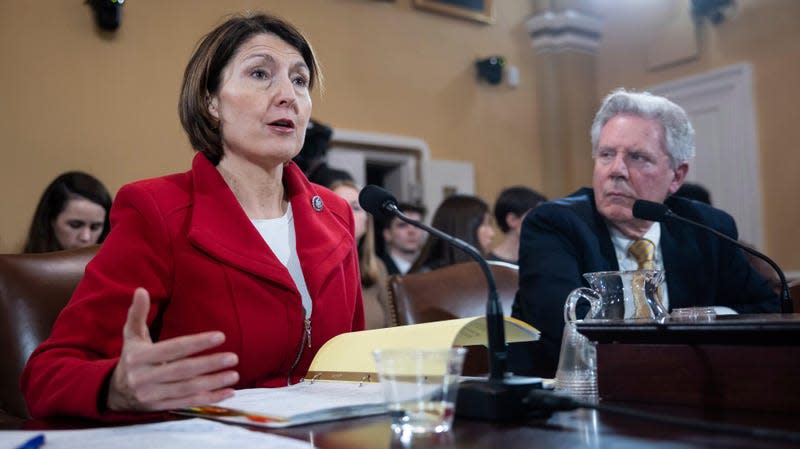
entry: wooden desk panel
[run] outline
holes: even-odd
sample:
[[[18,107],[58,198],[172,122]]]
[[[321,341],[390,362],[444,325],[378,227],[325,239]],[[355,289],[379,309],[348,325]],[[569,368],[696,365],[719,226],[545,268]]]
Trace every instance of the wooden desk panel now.
[[[615,343],[634,344],[704,344],[774,346],[800,346],[800,313],[793,314],[764,314],[719,316],[712,322],[695,322],[669,321],[662,323],[640,320],[593,320],[579,321],[576,325],[579,331],[593,341],[603,344]]]
[[[587,321],[578,325],[579,331],[597,343],[598,382],[600,397],[606,400],[689,405],[704,408],[733,408],[791,412],[800,412],[800,314],[777,314],[773,315],[741,315],[725,317],[706,323],[669,322],[665,323],[606,321]]]
[[[794,412],[800,411],[800,347],[738,346],[716,345],[655,345],[601,344],[597,346],[599,396],[605,400],[676,404],[716,408],[734,408]]]

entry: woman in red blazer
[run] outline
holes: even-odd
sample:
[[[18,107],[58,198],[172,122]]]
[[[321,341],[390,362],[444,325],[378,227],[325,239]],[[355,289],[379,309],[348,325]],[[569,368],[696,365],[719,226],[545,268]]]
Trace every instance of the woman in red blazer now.
[[[23,374],[22,389],[33,417],[68,415],[114,420],[141,417],[142,413],[219,401],[232,395],[235,388],[282,386],[300,381],[319,347],[335,335],[364,328],[364,317],[350,206],[331,192],[309,182],[291,160],[300,150],[311,111],[310,92],[317,78],[317,64],[308,42],[293,26],[277,18],[261,14],[232,18],[205,36],[186,67],[180,99],[180,119],[197,153],[189,172],[128,184],[119,191],[111,212],[112,231],[86,270],[85,276],[55,324],[51,336],[32,355]]]

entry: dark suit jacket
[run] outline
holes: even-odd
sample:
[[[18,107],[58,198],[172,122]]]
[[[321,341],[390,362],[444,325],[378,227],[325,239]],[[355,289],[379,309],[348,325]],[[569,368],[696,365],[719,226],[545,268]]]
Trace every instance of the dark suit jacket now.
[[[517,372],[552,377],[557,365],[564,323],[563,310],[566,298],[573,289],[588,285],[582,277],[582,273],[620,269],[606,223],[597,210],[592,189],[584,188],[567,197],[541,205],[526,217],[522,227],[519,264],[520,286],[511,314],[529,323],[542,332],[540,341],[527,346],[521,352],[519,347],[512,348],[512,362]],[[668,221],[661,224],[661,246],[671,309],[694,306],[728,306],[740,313],[780,312],[779,298],[764,279],[752,269],[741,250],[703,230],[682,222]],[[735,239],[738,235],[734,219],[727,213],[696,201],[673,196],[665,202],[676,214],[709,226]]]

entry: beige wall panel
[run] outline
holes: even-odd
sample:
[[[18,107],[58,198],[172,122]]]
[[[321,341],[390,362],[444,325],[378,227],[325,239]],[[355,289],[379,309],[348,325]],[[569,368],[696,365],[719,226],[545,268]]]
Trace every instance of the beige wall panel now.
[[[491,202],[506,184],[523,184],[539,189],[543,188],[539,145],[535,55],[524,25],[536,2],[498,0],[496,24],[488,26],[414,9],[410,1],[326,0],[221,1],[214,0],[126,1],[121,28],[112,36],[96,32],[89,9],[83,1],[31,2],[0,0],[0,131],[4,137],[0,181],[4,193],[0,208],[0,252],[16,251],[21,244],[38,198],[47,183],[60,172],[77,168],[96,174],[115,193],[122,184],[138,179],[188,169],[192,153],[177,120],[176,103],[183,68],[198,39],[228,13],[248,8],[266,8],[295,22],[310,36],[325,69],[325,94],[315,96],[314,116],[337,127],[417,137],[427,141],[433,158],[470,161],[475,165],[477,193]],[[793,150],[800,137],[797,81],[800,77],[800,2],[793,0],[740,0],[738,14],[719,27],[705,26],[697,60],[656,71],[647,71],[647,49],[653,33],[689,1],[594,0],[606,24],[597,63],[598,97],[617,86],[643,87],[745,61],[752,62],[763,182],[766,249],[788,270],[800,270],[800,245],[794,235],[800,227],[800,179],[792,170],[800,164],[800,152]],[[477,84],[474,75],[474,60],[497,54],[520,67],[521,82],[518,88]],[[587,134],[570,136],[587,142]],[[596,108],[597,97],[587,107]]]
[[[535,102],[534,55],[523,23],[533,11],[530,2],[499,1],[495,25],[485,25],[413,9],[410,1],[324,0],[225,1],[211,0],[138,0],[125,2],[121,27],[113,36],[96,31],[89,8],[83,1],[31,2],[0,0],[0,131],[4,138],[0,180],[4,200],[0,204],[0,251],[13,252],[20,248],[36,203],[46,184],[64,170],[81,169],[97,175],[114,193],[126,182],[188,169],[192,152],[177,120],[176,103],[183,69],[197,41],[227,14],[248,8],[266,8],[289,19],[307,33],[321,60],[325,75],[325,93],[315,95],[314,116],[336,127],[424,138],[434,158],[470,161],[475,165],[477,193],[489,201],[508,184],[522,184],[541,189]],[[479,84],[475,81],[474,60],[497,54],[520,67],[521,81],[517,88]]]
[[[647,71],[647,48],[657,31],[680,11],[688,9],[688,0],[667,1],[616,0],[604,2],[601,12],[606,22],[606,29],[598,56],[598,93],[601,97],[615,87],[642,88],[685,76],[693,75],[741,62],[752,63],[754,71],[754,91],[762,181],[766,246],[764,250],[788,271],[800,271],[800,240],[796,237],[800,224],[800,178],[795,170],[800,164],[800,151],[795,150],[800,137],[800,90],[797,86],[800,79],[800,2],[793,0],[738,0],[738,12],[719,26],[705,25],[702,31],[698,57],[694,60],[656,71]]]

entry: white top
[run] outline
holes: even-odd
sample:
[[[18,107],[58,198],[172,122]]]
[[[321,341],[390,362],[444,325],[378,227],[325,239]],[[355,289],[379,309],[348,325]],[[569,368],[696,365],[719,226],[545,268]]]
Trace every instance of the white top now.
[[[296,248],[296,238],[291,205],[289,204],[286,213],[281,217],[273,219],[256,219],[251,221],[277,258],[288,270],[301,296],[306,320],[310,317],[312,310],[312,303],[301,267]]]
[[[390,257],[397,267],[400,274],[406,274],[412,266],[412,262],[408,261],[405,259],[396,256],[389,252]]]
[[[620,271],[632,271],[638,269],[638,263],[634,257],[628,253],[628,249],[635,239],[631,239],[625,236],[614,226],[608,225],[611,238],[615,251]],[[655,245],[654,263],[655,269],[664,270],[665,272],[665,277],[660,289],[661,293],[662,304],[665,309],[669,310],[669,301],[666,280],[668,274],[664,269],[663,256],[660,245],[661,227],[659,222],[655,222],[650,228],[642,237],[652,241]]]

